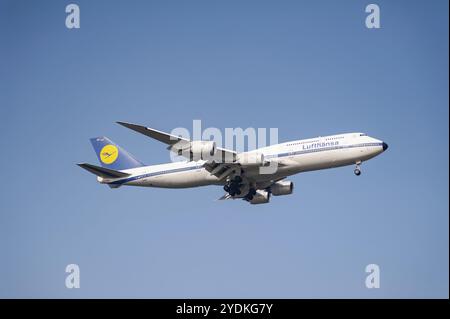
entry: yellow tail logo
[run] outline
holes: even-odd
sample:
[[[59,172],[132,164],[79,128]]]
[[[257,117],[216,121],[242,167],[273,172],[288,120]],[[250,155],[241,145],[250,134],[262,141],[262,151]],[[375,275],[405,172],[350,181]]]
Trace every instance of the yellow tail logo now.
[[[111,164],[115,162],[117,158],[119,153],[118,148],[114,145],[108,144],[110,145],[106,145],[101,149],[100,153],[100,157],[101,161],[105,164]]]

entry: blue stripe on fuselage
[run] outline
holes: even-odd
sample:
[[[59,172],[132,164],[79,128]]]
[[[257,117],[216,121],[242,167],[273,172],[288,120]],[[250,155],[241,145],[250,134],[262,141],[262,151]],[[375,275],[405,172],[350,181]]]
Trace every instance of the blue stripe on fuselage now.
[[[382,143],[361,143],[363,144],[345,145],[337,145],[329,147],[311,149],[292,152],[288,152],[276,154],[269,155],[265,156],[265,159],[276,158],[299,155],[304,154],[317,152],[335,150],[340,149],[361,147],[378,146],[382,146]],[[201,168],[202,166],[197,165],[195,166],[178,168],[154,172],[130,177],[115,181],[107,184],[121,185],[133,181],[149,177],[174,173],[193,170]]]
[[[140,179],[154,176],[167,174],[198,169],[202,167],[197,165],[196,166],[190,167],[184,167],[175,169],[159,171],[155,172],[148,173],[141,175],[134,176],[119,180],[118,180],[107,184],[118,184],[120,185],[128,182],[133,181]]]

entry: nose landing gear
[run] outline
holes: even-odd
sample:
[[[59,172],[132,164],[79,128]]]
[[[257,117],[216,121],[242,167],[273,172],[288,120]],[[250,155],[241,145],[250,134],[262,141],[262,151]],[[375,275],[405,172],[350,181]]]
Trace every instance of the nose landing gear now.
[[[357,176],[361,175],[361,171],[360,167],[361,161],[357,161],[359,162],[356,162],[356,166],[354,170],[354,174]]]

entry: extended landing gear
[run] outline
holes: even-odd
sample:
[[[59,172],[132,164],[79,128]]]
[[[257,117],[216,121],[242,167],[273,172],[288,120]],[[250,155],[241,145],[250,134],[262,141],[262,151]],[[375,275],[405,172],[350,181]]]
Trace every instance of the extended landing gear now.
[[[356,163],[356,166],[354,170],[354,174],[357,176],[361,175],[361,171],[360,167],[361,161],[360,161]]]
[[[241,191],[240,189],[242,185],[242,183],[241,185],[242,180],[241,176],[235,176],[235,178],[231,180],[224,186],[224,190],[232,196],[241,195]]]

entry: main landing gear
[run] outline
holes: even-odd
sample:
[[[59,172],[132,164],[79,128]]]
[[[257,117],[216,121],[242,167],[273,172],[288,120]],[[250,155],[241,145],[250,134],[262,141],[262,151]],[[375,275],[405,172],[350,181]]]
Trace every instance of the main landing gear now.
[[[357,176],[361,175],[361,171],[360,167],[361,161],[357,161],[359,162],[356,162],[356,166],[354,170],[354,174]]]
[[[241,191],[240,189],[242,180],[241,176],[235,176],[235,178],[231,180],[224,186],[224,190],[232,196],[239,195],[241,195]]]

